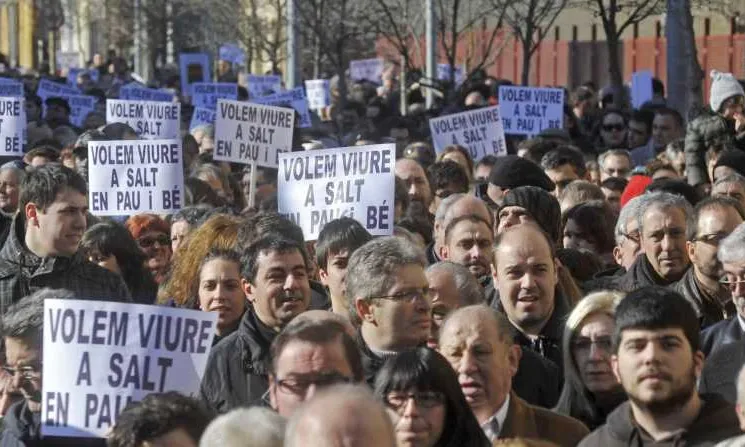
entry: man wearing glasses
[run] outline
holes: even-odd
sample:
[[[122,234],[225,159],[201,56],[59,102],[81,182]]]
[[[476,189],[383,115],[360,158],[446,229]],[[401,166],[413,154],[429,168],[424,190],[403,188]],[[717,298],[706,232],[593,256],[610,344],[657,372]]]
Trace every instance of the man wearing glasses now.
[[[732,303],[735,309],[735,315],[726,320],[718,322],[702,332],[702,352],[706,353],[707,359],[726,345],[733,343],[740,345],[745,338],[745,224],[740,224],[732,233],[720,242],[717,253],[718,259],[721,263],[723,272],[720,282],[728,288],[731,295]]]
[[[738,202],[726,197],[710,198],[698,203],[693,212],[693,225],[688,230],[687,250],[693,266],[686,273],[681,280],[674,284],[673,288],[688,300],[693,306],[701,323],[702,329],[722,320],[729,314],[734,313],[734,309],[730,308],[731,294],[728,288],[720,283],[722,275],[722,265],[717,258],[717,250],[721,240],[730,234],[744,220],[743,211]]]
[[[372,386],[376,374],[386,359],[406,350],[425,345],[430,333],[431,319],[430,313],[431,303],[427,279],[425,275],[426,260],[422,251],[411,243],[401,238],[385,237],[368,242],[353,253],[349,261],[346,280],[350,309],[360,321],[357,341],[361,351],[365,380]]]

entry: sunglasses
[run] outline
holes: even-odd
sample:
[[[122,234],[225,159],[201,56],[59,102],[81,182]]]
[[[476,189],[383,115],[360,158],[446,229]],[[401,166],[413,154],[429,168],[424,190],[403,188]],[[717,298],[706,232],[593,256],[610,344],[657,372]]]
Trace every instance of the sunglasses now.
[[[161,246],[166,246],[170,245],[171,241],[169,235],[161,235],[156,237],[144,237],[137,240],[138,244],[141,248],[146,249],[151,247],[157,242]]]
[[[622,124],[612,124],[610,125],[604,125],[603,124],[602,129],[607,132],[616,131],[622,131],[626,129],[626,126]]]

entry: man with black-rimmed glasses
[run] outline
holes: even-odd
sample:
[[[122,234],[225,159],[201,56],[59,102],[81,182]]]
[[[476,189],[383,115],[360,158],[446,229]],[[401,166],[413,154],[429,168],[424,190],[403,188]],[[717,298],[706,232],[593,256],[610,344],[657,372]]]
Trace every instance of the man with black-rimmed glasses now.
[[[431,305],[427,279],[425,275],[426,260],[423,251],[404,239],[395,237],[383,237],[369,242],[356,250],[350,258],[346,277],[347,293],[350,309],[361,321],[357,339],[362,356],[365,379],[371,387],[376,374],[386,359],[403,351],[424,345],[428,339],[431,322],[430,309]]]

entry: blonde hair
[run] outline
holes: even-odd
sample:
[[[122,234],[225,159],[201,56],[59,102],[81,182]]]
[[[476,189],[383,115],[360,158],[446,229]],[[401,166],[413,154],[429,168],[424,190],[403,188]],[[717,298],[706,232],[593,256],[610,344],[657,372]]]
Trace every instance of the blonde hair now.
[[[581,378],[571,347],[574,340],[583,323],[592,315],[601,314],[614,318],[616,306],[625,297],[621,292],[605,290],[592,293],[579,301],[568,317],[565,327],[562,344],[563,353],[564,387],[554,411],[582,420],[591,420],[595,418],[597,412],[589,399],[588,392]]]
[[[212,249],[221,249],[225,250],[234,249],[236,244],[238,229],[242,221],[240,218],[223,214],[218,214],[211,217],[189,235],[184,243],[178,249],[173,265],[170,277],[158,293],[158,303],[165,303],[172,299],[178,307],[196,307],[194,301],[198,284],[198,272],[202,261]]]

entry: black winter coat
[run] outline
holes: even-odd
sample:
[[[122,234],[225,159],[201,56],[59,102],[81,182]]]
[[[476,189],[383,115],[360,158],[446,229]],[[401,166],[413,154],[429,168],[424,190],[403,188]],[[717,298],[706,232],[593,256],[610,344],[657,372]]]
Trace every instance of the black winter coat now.
[[[734,123],[729,121],[720,115],[709,111],[700,115],[689,123],[686,132],[684,148],[688,183],[695,186],[709,181],[705,159],[706,150],[713,145],[730,146],[745,150],[745,132],[738,135],[735,132]]]

